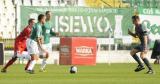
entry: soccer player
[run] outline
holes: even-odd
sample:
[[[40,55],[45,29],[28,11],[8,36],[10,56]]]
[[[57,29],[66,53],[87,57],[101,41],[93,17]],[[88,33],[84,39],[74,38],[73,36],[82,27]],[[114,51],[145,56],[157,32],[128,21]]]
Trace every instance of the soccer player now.
[[[34,70],[33,70],[37,60],[38,60],[39,54],[39,49],[43,51],[43,52],[47,52],[42,48],[43,35],[42,34],[42,26],[45,22],[46,17],[44,16],[46,15],[40,14],[38,17],[38,22],[36,23],[35,24],[32,29],[31,35],[29,39],[27,39],[27,49],[31,57],[31,60],[29,65],[27,69],[27,72],[31,74],[34,74]]]
[[[148,33],[145,27],[145,26],[140,23],[140,19],[139,16],[135,16],[137,15],[133,16],[132,17],[132,21],[135,26],[135,33],[132,33],[128,28],[128,34],[134,37],[135,37],[139,38],[141,43],[136,47],[132,49],[130,53],[131,55],[135,60],[138,64],[137,69],[136,67],[135,72],[138,72],[145,69],[144,65],[143,64],[139,58],[136,53],[140,52],[140,56],[144,63],[147,67],[149,69],[146,74],[152,74],[154,73],[152,68],[147,58],[146,57],[148,49],[149,38],[148,37]]]
[[[28,22],[28,26],[24,28],[24,29],[20,34],[17,38],[16,36],[14,47],[14,54],[12,58],[13,59],[10,59],[6,65],[2,68],[1,72],[7,72],[7,68],[14,63],[17,59],[18,58],[25,58],[29,60],[30,58],[30,57],[27,51],[25,51],[26,49],[26,42],[27,38],[29,38],[31,31],[33,24],[34,26],[35,20],[33,19],[29,19]],[[26,67],[28,66],[27,64]]]
[[[52,46],[50,42],[50,37],[53,36],[59,35],[59,34],[52,31],[51,22],[50,23],[51,17],[51,11],[46,11],[45,16],[46,14],[46,21],[44,25],[42,26],[43,34],[42,32],[44,40],[43,42],[43,46],[42,44],[43,50],[44,48],[47,53],[45,54],[42,53],[44,52],[40,52],[40,58],[44,59],[42,61],[42,62],[41,66],[40,71],[43,72],[45,71],[45,67],[47,63],[46,60],[48,59],[50,51],[52,50]]]

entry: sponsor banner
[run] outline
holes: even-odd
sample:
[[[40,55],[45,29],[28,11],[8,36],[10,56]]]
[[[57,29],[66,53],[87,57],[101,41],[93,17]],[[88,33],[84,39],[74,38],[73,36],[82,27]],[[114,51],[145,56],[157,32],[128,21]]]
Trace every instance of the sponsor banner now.
[[[75,50],[75,54],[79,56],[92,56],[93,54],[93,47],[83,46],[78,46],[80,47],[76,47]]]
[[[129,30],[133,30],[134,33],[134,31],[131,18],[133,14],[133,9],[131,8],[109,8],[105,9],[97,8],[75,7],[41,7],[33,6],[35,7],[25,6],[21,6],[21,22],[21,28],[23,28],[27,25],[27,21],[29,18],[33,18],[37,19],[38,14],[42,13],[44,14],[48,10],[52,12],[52,19],[51,24],[54,32],[60,32],[62,36],[78,36],[105,37],[111,37],[113,40],[114,38],[114,43],[125,44],[135,43],[139,42],[139,40],[134,38],[131,38],[128,34],[128,28],[132,28]],[[160,36],[160,18],[160,9],[152,8],[143,8],[139,7],[138,10],[142,23],[145,24],[149,32],[150,39],[153,41],[156,39],[158,39]],[[127,40],[132,40],[130,41],[125,41]]]
[[[95,37],[63,37],[61,38],[60,39],[60,47],[61,45],[60,49],[61,47],[60,52],[60,64],[64,64],[79,65],[95,65],[96,61],[97,49],[97,42]]]
[[[27,21],[29,18],[33,18],[37,19],[38,14],[43,13],[41,14],[45,14],[45,11],[49,11],[48,10],[52,12],[52,19],[51,24],[54,32],[60,32],[62,36],[85,36],[104,37],[109,37],[110,34],[112,34],[112,37],[119,38],[120,38],[123,36],[129,35],[127,29],[132,26],[131,17],[133,14],[133,9],[131,8],[109,8],[105,9],[99,8],[95,8],[77,7],[48,7],[26,6],[21,6],[20,19],[21,17],[21,28],[23,28],[27,25]]]
[[[67,56],[71,53],[70,52],[69,46],[65,45],[61,46],[60,49],[61,54],[65,55],[63,56]]]
[[[139,7],[138,10],[140,14],[147,15],[160,15],[160,9],[156,8],[147,8]]]

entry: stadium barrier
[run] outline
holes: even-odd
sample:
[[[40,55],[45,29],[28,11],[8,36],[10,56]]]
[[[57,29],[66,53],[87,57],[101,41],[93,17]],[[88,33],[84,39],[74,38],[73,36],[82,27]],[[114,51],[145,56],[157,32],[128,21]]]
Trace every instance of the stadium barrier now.
[[[0,65],[3,65],[4,63],[4,45],[1,41],[0,43]]]
[[[4,44],[4,49],[7,50],[13,50],[14,46],[14,40],[16,39],[0,39],[0,42],[3,42]]]

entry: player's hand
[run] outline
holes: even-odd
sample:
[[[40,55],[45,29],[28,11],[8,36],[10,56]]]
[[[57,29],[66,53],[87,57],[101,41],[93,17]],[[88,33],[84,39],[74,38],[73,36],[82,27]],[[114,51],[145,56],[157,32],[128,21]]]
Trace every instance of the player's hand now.
[[[46,51],[44,51],[44,54],[47,55],[49,53]]]
[[[128,33],[129,35],[133,33],[128,29]]]
[[[61,35],[57,32],[56,35],[57,36]]]
[[[43,51],[46,55],[47,54],[49,53],[44,49],[42,49],[42,53]]]
[[[41,50],[45,53],[47,53],[47,51],[46,50],[42,48]]]
[[[56,33],[56,36],[61,37],[63,37],[59,34],[61,33]]]
[[[147,51],[147,47],[144,47],[144,53],[147,53],[148,49]]]

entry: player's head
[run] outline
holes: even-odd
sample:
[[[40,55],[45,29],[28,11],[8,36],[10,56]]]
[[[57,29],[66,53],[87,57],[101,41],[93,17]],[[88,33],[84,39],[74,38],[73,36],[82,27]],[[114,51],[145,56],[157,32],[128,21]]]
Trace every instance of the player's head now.
[[[46,20],[48,20],[48,22],[51,18],[51,11],[46,11],[45,16],[46,14]]]
[[[140,23],[140,19],[139,16],[135,15],[133,17],[132,15],[132,20],[133,24],[137,25],[138,24]]]
[[[33,26],[35,22],[35,19],[32,18],[28,20],[28,25]]]
[[[42,23],[43,25],[45,22],[46,16],[44,14],[40,14],[38,17],[38,22]]]

